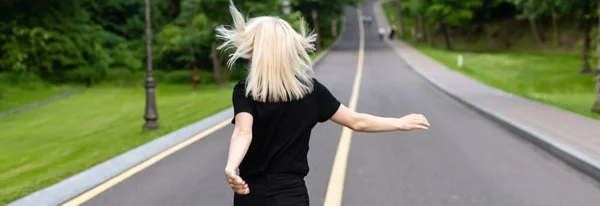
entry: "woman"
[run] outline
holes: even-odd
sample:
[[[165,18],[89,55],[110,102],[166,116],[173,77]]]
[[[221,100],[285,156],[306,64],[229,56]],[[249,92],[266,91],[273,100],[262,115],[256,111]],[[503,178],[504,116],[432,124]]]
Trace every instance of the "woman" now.
[[[239,57],[250,60],[248,76],[245,81],[240,81],[235,87],[233,92],[234,118],[231,122],[236,125],[231,140],[225,174],[230,186],[234,192],[234,205],[251,205],[255,206],[272,205],[310,205],[304,179],[308,172],[307,155],[311,130],[319,122],[330,120],[357,131],[367,132],[405,131],[417,129],[427,129],[429,124],[423,115],[410,115],[400,118],[385,118],[353,112],[344,106],[320,83],[312,77],[313,73],[309,52],[314,51],[315,34],[307,34],[304,26],[297,32],[285,21],[276,17],[257,17],[245,22],[244,18],[232,3],[230,8],[233,18],[233,27],[217,27],[218,37],[226,41],[218,49],[231,48],[235,50],[231,55],[227,65],[231,66]]]

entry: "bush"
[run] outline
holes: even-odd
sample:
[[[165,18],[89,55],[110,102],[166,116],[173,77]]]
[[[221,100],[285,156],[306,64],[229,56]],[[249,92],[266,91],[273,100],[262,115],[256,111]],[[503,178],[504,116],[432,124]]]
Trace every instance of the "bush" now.
[[[4,34],[0,33],[1,46],[0,47],[0,71],[7,71],[23,73],[33,73],[47,80],[52,80],[61,82],[65,79],[90,83],[98,81],[103,78],[111,60],[109,55],[103,47],[98,42],[97,32],[101,31],[101,27],[93,26],[83,26],[75,28],[65,28],[65,30],[55,29],[51,29],[43,27],[27,27],[14,23],[10,24],[0,24],[0,27],[9,27],[8,34]]]
[[[200,70],[199,73],[199,80],[200,84],[204,85],[209,84],[214,84],[216,83],[214,77],[213,72],[212,72],[205,70]]]
[[[172,84],[189,84],[193,83],[192,80],[192,75],[191,71],[187,70],[175,70],[177,71],[172,71],[165,74],[164,79],[165,77],[164,82]]]
[[[236,67],[231,70],[230,80],[233,81],[238,81],[246,78],[247,74],[247,69],[242,67]]]
[[[139,78],[136,74],[136,73],[131,71],[131,70],[124,68],[112,68],[114,69],[110,69],[107,73],[107,80],[113,82],[124,83],[139,82],[143,81],[143,78]]]
[[[162,70],[154,70],[153,72],[153,76],[156,82],[166,82],[166,76],[168,72],[166,72]],[[145,70],[137,73],[138,76],[141,77],[142,81],[145,81],[146,77],[146,72]]]
[[[33,89],[38,88],[45,86],[44,82],[40,77],[33,73],[29,72],[3,72],[5,73],[0,73],[0,83],[2,83],[2,85],[17,85],[18,87],[25,88]]]
[[[188,69],[182,70],[168,71],[158,70],[153,71],[154,80],[158,83],[177,84],[193,84],[192,74],[192,70]],[[146,78],[146,71],[135,71],[133,72],[125,68],[114,68],[108,71],[106,82],[115,82],[120,84],[125,83],[138,83],[143,84]],[[212,72],[207,70],[199,70],[199,84],[204,85],[211,84],[215,84],[214,76]],[[245,70],[241,69],[232,73],[232,80],[238,81],[237,80],[245,78]],[[2,80],[1,75],[0,80]]]
[[[191,70],[187,69],[185,70],[178,70],[166,72],[161,71],[162,78],[157,76],[160,76],[155,74],[155,78],[159,81],[172,84],[193,84],[192,74],[193,74]],[[198,72],[199,76],[199,84],[205,85],[210,84],[214,84],[215,82],[214,76],[212,72],[205,70],[200,70],[200,68]]]
[[[102,81],[106,79],[107,75],[107,71],[98,70],[90,67],[83,67],[68,71],[64,73],[65,80],[64,78],[63,82],[70,82],[83,83],[88,85],[88,86]]]

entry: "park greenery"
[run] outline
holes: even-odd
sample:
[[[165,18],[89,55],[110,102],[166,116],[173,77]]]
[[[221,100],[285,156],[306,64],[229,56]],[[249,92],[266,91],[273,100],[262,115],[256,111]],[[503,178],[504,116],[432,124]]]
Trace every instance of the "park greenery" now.
[[[87,89],[64,99],[0,118],[0,130],[4,131],[0,137],[0,206],[57,182],[158,137],[204,118],[231,106],[231,84],[245,77],[244,61],[237,62],[232,69],[225,66],[227,53],[215,50],[221,42],[215,38],[214,30],[217,26],[231,23],[228,7],[230,0],[30,0],[26,1],[6,0],[0,9],[0,112],[15,108],[82,87]],[[248,17],[266,15],[279,16],[287,20],[296,28],[301,24],[301,18],[318,34],[317,51],[312,58],[322,53],[336,38],[340,31],[344,4],[355,4],[357,0],[290,0],[290,12],[286,13],[282,8],[283,0],[233,0],[237,7]],[[155,79],[160,128],[155,130],[143,130],[144,94],[144,81],[146,77],[146,46],[151,46],[152,64]],[[145,14],[147,5],[151,11],[150,28],[146,27]],[[146,29],[151,29],[151,45],[146,44]]]
[[[572,1],[568,0],[389,0],[383,6],[390,23],[398,27],[398,37],[412,44],[418,49],[449,67],[498,88],[590,117],[600,119],[600,62],[600,48],[598,30],[600,26],[598,17],[599,1],[589,0]],[[457,55],[464,56],[464,66],[457,67]],[[598,48],[595,53],[592,48]]]
[[[0,81],[17,85],[29,86],[32,82],[96,84],[106,81],[129,81],[142,79],[145,66],[145,39],[144,0],[123,1],[115,0],[35,0],[26,1],[10,0],[3,2],[0,18]],[[192,79],[187,73],[178,71],[197,69],[208,72],[200,77],[206,76],[205,83],[215,83],[222,86],[230,80],[236,80],[243,77],[243,69],[228,70],[224,65],[226,53],[216,51],[216,47],[219,43],[214,34],[214,28],[220,25],[229,23],[228,6],[230,0],[151,0],[150,4],[152,15],[151,19],[153,64],[158,79],[164,82],[180,83]],[[322,1],[316,0],[291,0],[292,12],[287,18],[295,25],[299,24],[299,17],[304,16],[308,20],[309,26],[319,33],[318,47],[333,38],[331,26],[342,15],[342,5],[351,0]],[[235,3],[243,11],[250,16],[270,15],[285,16],[282,12],[282,0],[240,0]]]

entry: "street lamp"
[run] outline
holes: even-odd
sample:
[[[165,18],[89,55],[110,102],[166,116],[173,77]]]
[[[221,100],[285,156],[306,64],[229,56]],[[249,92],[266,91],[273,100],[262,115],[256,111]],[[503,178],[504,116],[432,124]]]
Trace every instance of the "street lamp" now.
[[[290,0],[283,0],[282,5],[283,12],[286,16],[289,15],[290,15],[291,11],[291,5],[289,1]]]
[[[147,57],[146,61],[147,67],[147,75],[145,83],[146,97],[146,104],[144,117],[145,121],[144,128],[149,129],[155,129],[159,127],[157,122],[158,116],[155,95],[155,84],[153,76],[152,67],[152,46],[151,29],[150,6],[150,0],[145,0],[145,6],[146,40],[146,47]]]

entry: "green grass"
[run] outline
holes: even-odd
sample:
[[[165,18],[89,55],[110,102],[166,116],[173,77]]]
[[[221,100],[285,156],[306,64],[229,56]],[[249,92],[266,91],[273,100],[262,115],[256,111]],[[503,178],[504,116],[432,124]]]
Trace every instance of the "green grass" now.
[[[157,99],[160,129],[149,132],[142,131],[145,94],[142,87],[115,87],[103,86],[95,87],[56,102],[0,118],[0,163],[0,205],[6,204],[21,197],[55,183],[115,156],[163,135],[206,117],[230,106],[231,89],[217,89],[213,86],[204,86],[200,91],[192,91],[191,86],[159,85],[157,89]]]
[[[22,106],[60,94],[77,88],[76,86],[68,85],[50,86],[35,88],[24,88],[5,85],[0,85],[0,111],[4,111]]]
[[[594,98],[594,84],[593,77],[588,75],[582,75],[578,73],[581,61],[579,55],[560,55],[525,53],[509,52],[481,53],[465,53],[435,48],[427,45],[415,45],[415,47],[427,55],[437,60],[448,67],[467,75],[491,86],[516,94],[593,118],[600,119],[600,115],[595,114],[590,111]],[[459,54],[463,54],[464,64],[462,68],[457,68],[456,59]]]
[[[458,48],[463,50],[451,51],[446,50],[442,44],[437,47],[425,44],[418,44],[410,42],[417,49],[448,67],[496,88],[547,104],[592,118],[600,119],[600,115],[592,113],[590,110],[594,100],[594,81],[592,76],[579,74],[581,63],[581,56],[574,54],[568,54],[568,52],[558,53],[552,48],[540,51],[531,52],[526,48],[528,52],[516,50],[521,48],[513,48],[509,50],[486,52],[465,52],[465,50],[472,51],[485,51],[489,49],[477,44],[469,43],[454,45]],[[382,6],[391,25],[396,23],[392,2],[388,2]],[[458,68],[456,61],[459,54],[463,55],[464,62],[463,68]],[[405,17],[405,24],[412,25],[412,20],[407,21]],[[488,38],[481,41],[493,41]],[[412,39],[408,33],[408,39]]]

